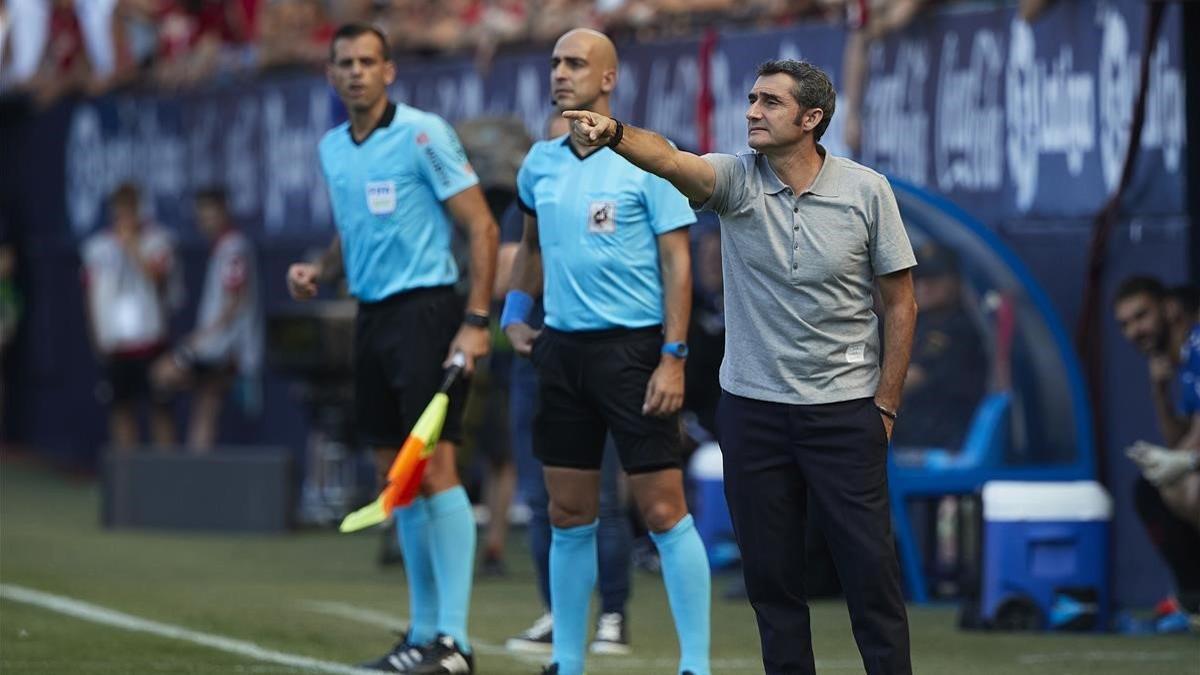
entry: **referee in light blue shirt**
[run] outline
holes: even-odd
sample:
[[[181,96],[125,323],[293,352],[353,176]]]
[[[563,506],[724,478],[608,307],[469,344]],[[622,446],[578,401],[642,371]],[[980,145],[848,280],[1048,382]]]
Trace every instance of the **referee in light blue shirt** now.
[[[691,275],[687,227],[696,220],[684,197],[666,181],[637,168],[607,148],[583,149],[564,136],[533,145],[518,175],[519,200],[526,212],[524,235],[516,257],[502,322],[517,352],[531,357],[539,379],[539,402],[534,421],[534,453],[544,466],[551,522],[550,587],[553,622],[553,661],[544,673],[579,675],[583,672],[588,603],[597,578],[597,522],[600,475],[606,432],[611,432],[634,495],[661,556],[664,578],[681,648],[680,673],[708,675],[710,578],[706,555],[683,498],[678,411],[682,403],[687,331],[691,299]],[[558,40],[551,59],[551,90],[558,108],[585,108],[607,114],[617,68],[616,50],[606,36],[591,30],[573,30]],[[534,291],[543,287],[546,329],[538,334],[526,322]]]
[[[333,35],[328,77],[348,111],[349,121],[329,131],[319,144],[320,160],[329,191],[338,232],[330,248],[317,263],[297,263],[288,268],[288,286],[294,298],[304,300],[315,296],[318,285],[346,275],[352,295],[359,301],[354,350],[356,420],[361,438],[377,448],[381,476],[439,386],[445,361],[456,351],[467,355],[467,372],[489,349],[489,310],[499,232],[456,134],[440,117],[388,101],[386,89],[396,75],[383,34],[368,25],[347,25]],[[408,579],[411,623],[409,632],[389,653],[363,667],[390,672],[422,673],[472,673],[474,664],[466,632],[476,534],[471,506],[457,476],[454,453],[461,436],[461,416],[466,390],[461,383],[450,391],[451,404],[437,449],[422,479],[421,496],[395,514]],[[469,229],[471,256],[471,285],[465,311],[452,286],[460,276],[450,249],[450,219]]]

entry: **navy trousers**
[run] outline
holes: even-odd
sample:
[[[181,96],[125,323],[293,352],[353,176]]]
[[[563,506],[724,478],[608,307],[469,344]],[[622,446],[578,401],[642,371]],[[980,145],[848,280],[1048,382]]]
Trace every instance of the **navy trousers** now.
[[[792,405],[754,400],[723,392],[717,415],[718,435],[723,454],[725,490],[741,555],[747,591],[758,622],[765,673],[772,675],[798,675],[816,673],[811,641],[809,610],[804,585],[805,527],[819,527],[826,538],[847,601],[854,634],[867,674],[911,674],[909,633],[890,516],[886,468],[887,438],[880,415],[870,398],[818,405]]]

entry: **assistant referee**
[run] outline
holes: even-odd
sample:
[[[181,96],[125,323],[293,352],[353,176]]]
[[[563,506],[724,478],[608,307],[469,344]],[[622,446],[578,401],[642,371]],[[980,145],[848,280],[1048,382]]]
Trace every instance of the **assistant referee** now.
[[[386,89],[396,75],[384,35],[369,25],[346,25],[333,35],[328,77],[348,111],[349,121],[329,131],[318,145],[338,233],[319,262],[292,264],[287,277],[290,293],[299,301],[315,296],[318,286],[345,275],[358,305],[354,353],[355,411],[361,440],[377,448],[381,476],[425,406],[439,389],[444,365],[456,351],[467,355],[467,371],[489,350],[489,309],[498,243],[498,229],[465,154],[452,128],[440,117],[388,100]],[[466,389],[461,383],[450,391],[450,408],[437,449],[422,479],[421,497],[395,514],[409,585],[411,627],[404,639],[383,657],[364,666],[384,671],[414,673],[473,673],[474,665],[466,630],[477,532],[471,506],[457,475],[454,450],[461,437],[461,417]],[[465,311],[452,286],[460,276],[451,249],[450,219],[469,230],[472,281]]]

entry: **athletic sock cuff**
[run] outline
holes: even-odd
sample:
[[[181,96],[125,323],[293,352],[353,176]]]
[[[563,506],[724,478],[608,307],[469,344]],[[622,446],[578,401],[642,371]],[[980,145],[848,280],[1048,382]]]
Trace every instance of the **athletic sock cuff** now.
[[[560,528],[552,525],[553,536],[556,538],[573,539],[571,540],[588,538],[595,535],[598,529],[599,519],[589,524],[568,528]]]
[[[650,532],[650,537],[657,546],[668,545],[686,535],[691,531],[695,529],[693,516],[689,513],[683,516],[671,529],[661,533]]]
[[[430,517],[435,517],[458,511],[471,509],[470,501],[464,488],[459,485],[426,498]]]
[[[419,498],[414,500],[408,505],[395,509],[395,514],[398,521],[410,522],[414,520],[428,520],[427,500],[424,498]]]

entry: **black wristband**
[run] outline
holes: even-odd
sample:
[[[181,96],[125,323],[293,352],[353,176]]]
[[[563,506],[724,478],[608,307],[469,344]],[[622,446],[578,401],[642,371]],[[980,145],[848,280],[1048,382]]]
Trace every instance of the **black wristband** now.
[[[889,418],[894,422],[898,418],[897,412],[891,410],[875,402],[875,407],[880,413]]]
[[[486,313],[482,313],[474,311],[468,311],[464,317],[464,324],[479,328],[488,328],[490,325],[490,316]]]
[[[613,119],[616,125],[616,129],[612,137],[607,144],[607,148],[615,149],[622,140],[624,127],[620,121]]]

